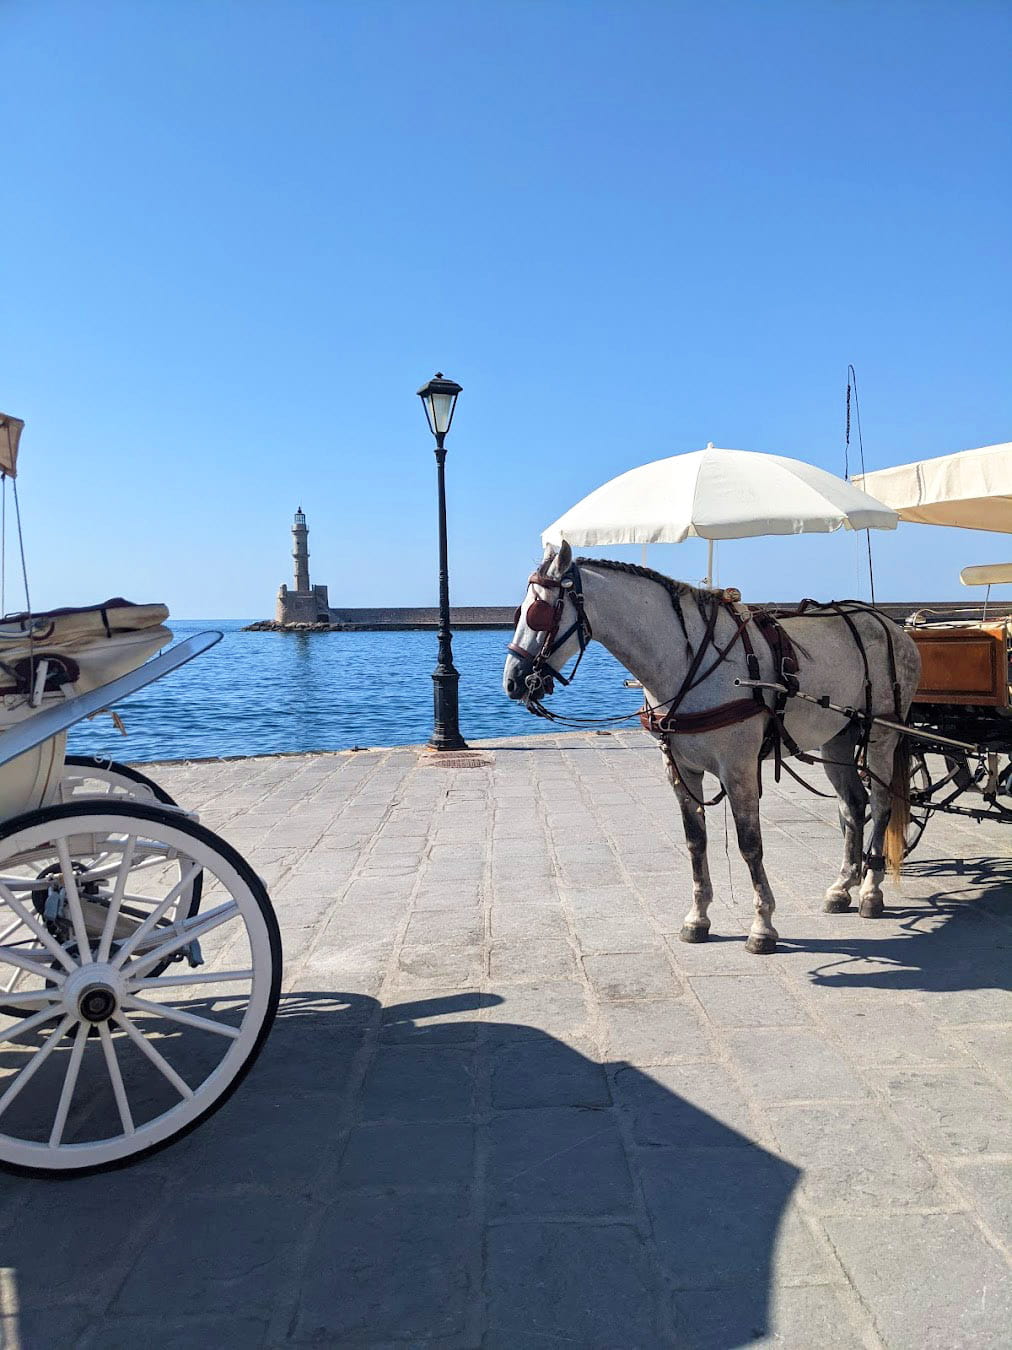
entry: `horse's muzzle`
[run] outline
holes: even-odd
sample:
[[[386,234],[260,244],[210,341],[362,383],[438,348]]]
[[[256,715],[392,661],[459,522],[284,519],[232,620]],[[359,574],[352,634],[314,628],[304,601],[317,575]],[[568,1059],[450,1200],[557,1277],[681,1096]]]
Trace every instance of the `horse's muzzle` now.
[[[522,661],[515,658],[512,670],[504,677],[504,689],[510,699],[528,704],[533,700],[537,700],[554,691],[554,679],[546,672],[535,669],[533,661]]]
[[[539,701],[545,696],[554,693],[554,680],[550,674],[546,674],[533,669],[524,679],[522,691],[517,695],[527,706],[533,701]]]

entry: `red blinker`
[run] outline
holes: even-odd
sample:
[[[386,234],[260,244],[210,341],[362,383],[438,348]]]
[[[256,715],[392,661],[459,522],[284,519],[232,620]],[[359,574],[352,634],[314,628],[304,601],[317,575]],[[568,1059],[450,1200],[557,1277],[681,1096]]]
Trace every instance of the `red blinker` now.
[[[526,614],[526,620],[529,627],[536,632],[546,632],[551,630],[555,621],[555,605],[539,598],[534,600],[528,608]]]

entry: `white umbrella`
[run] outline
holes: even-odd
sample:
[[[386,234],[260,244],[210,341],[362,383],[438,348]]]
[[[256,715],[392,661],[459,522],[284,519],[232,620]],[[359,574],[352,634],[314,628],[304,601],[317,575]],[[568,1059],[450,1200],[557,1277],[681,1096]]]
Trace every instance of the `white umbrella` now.
[[[0,471],[14,478],[16,474],[17,455],[20,436],[25,424],[23,420],[4,414],[0,413]]]
[[[1012,442],[954,453],[881,470],[854,479],[864,488],[895,509],[903,520],[1012,534]]]
[[[713,540],[771,535],[834,531],[840,529],[897,528],[897,513],[853,485],[820,468],[782,456],[710,446],[705,449],[652,462],[621,474],[590,493],[542,532],[543,543],[567,541],[580,547],[631,543],[680,542],[691,536],[709,539],[707,583],[712,579]]]

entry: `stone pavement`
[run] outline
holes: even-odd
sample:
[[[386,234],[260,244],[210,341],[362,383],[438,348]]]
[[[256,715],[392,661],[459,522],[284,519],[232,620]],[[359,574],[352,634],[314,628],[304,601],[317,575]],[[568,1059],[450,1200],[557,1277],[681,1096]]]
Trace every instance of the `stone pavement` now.
[[[286,945],[285,997],[261,1060],[231,1102],[183,1142],[127,1170],[65,1183],[0,1176],[0,1322],[5,1347],[389,1347],[694,1347],[1007,1347],[1012,1341],[1009,1266],[1012,1211],[1012,855],[1003,829],[937,816],[878,921],[820,912],[840,854],[833,806],[789,782],[765,788],[766,859],[778,900],[779,953],[763,958],[744,952],[752,896],[721,806],[709,812],[714,939],[698,947],[678,942],[690,876],[674,801],[654,745],[639,731],[484,742],[485,767],[451,768],[411,749],[152,766],[153,776],[248,856],[271,887]]]

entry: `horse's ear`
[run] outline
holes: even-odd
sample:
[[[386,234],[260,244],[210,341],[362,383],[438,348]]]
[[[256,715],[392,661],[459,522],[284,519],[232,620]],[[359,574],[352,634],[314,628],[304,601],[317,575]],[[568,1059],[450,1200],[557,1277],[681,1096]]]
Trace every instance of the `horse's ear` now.
[[[549,542],[545,544],[543,556],[540,570],[544,571],[550,565],[554,558],[556,551],[554,545]]]
[[[563,539],[560,545],[555,562],[557,573],[560,577],[569,569],[572,564],[572,550],[570,545],[567,541]]]

